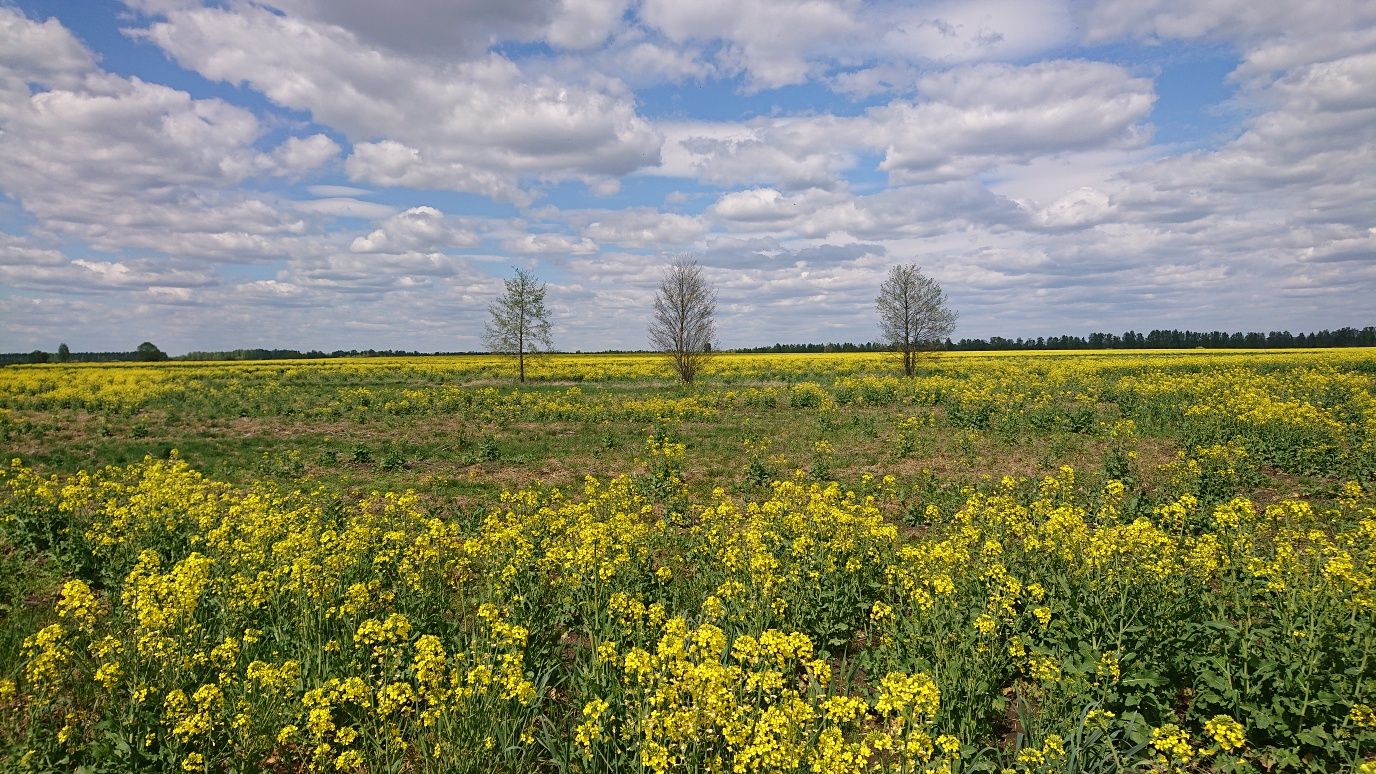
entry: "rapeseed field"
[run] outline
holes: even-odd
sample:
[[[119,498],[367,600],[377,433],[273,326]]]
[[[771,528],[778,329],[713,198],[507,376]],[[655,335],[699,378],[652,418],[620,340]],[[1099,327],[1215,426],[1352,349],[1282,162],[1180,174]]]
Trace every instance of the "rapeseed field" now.
[[[1376,771],[1376,355],[1374,351],[932,354],[906,379],[887,355],[720,355],[693,388],[675,386],[661,361],[648,356],[547,356],[527,365],[529,384],[516,388],[508,360],[492,357],[42,366],[0,369],[0,437],[11,460],[0,472],[0,767],[10,771],[649,772],[811,772]]]

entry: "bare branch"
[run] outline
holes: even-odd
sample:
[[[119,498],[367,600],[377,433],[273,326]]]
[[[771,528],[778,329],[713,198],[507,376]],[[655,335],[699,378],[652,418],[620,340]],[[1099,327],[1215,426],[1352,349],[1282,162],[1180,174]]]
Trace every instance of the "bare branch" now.
[[[948,307],[945,293],[934,280],[926,276],[916,264],[904,264],[891,267],[876,299],[876,306],[880,316],[880,327],[884,336],[903,356],[905,375],[912,376],[915,369],[917,352],[939,344],[954,331],[958,313]]]
[[[691,383],[710,356],[715,338],[715,314],[716,292],[706,281],[696,261],[686,257],[680,257],[667,267],[656,294],[654,312],[649,329],[649,338],[652,346],[670,358],[680,379],[685,383]]]

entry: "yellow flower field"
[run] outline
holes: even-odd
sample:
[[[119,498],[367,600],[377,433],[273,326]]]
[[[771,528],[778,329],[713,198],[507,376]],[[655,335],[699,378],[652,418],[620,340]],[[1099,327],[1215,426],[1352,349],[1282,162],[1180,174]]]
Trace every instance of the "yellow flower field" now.
[[[828,772],[1376,770],[1376,352],[1336,351],[935,354],[906,380],[885,355],[721,355],[691,390],[672,385],[662,361],[648,356],[549,356],[527,366],[534,383],[515,389],[507,360],[489,357],[0,368],[0,436],[15,459],[0,472],[0,627],[0,767],[20,771],[469,771]]]

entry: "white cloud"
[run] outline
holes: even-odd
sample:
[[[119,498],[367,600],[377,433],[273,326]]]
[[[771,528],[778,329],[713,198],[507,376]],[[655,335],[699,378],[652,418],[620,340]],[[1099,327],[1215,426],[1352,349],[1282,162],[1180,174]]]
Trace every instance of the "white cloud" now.
[[[0,79],[19,82],[6,85],[6,89],[21,90],[24,80],[54,87],[72,87],[78,85],[83,77],[94,69],[94,57],[59,21],[51,18],[43,22],[31,21],[16,9],[0,7]]]
[[[577,238],[562,234],[541,233],[537,234],[529,234],[513,239],[505,240],[502,245],[504,250],[527,255],[580,255],[594,253],[598,250],[597,244],[587,237]]]
[[[974,183],[953,182],[943,184],[890,188],[873,194],[858,196],[846,192],[811,189],[792,194],[783,194],[774,189],[752,189],[724,195],[708,210],[720,221],[736,231],[774,234],[782,238],[802,236],[810,239],[873,240],[927,236],[980,226],[988,228],[1019,225],[1025,218],[1015,203],[994,194]]]
[[[1214,37],[1236,41],[1249,41],[1261,38],[1327,36],[1338,30],[1359,28],[1376,22],[1376,9],[1361,0],[1315,0],[1281,3],[1258,3],[1245,0],[1098,0],[1087,5],[1084,35],[1090,42],[1105,42],[1121,38],[1191,38]]]
[[[838,185],[842,174],[856,163],[856,152],[861,146],[857,134],[845,130],[856,121],[823,117],[757,119],[747,123],[676,123],[660,125],[666,136],[662,164],[653,170],[657,174],[698,179],[715,185],[774,184],[789,188],[830,187]]]
[[[1002,61],[1017,60],[1049,50],[1069,40],[1075,27],[1067,4],[1058,0],[962,0],[935,4],[888,3],[867,9],[867,27],[878,37],[878,51],[906,61],[952,63],[995,60]]]
[[[66,257],[58,250],[38,247],[22,236],[0,233],[0,266],[61,266],[67,263]]]
[[[622,17],[630,4],[629,0],[561,0],[554,16],[543,31],[543,38],[556,47],[576,50],[591,49],[600,45],[621,26]]]
[[[797,206],[797,201],[790,201],[781,195],[779,191],[771,188],[758,188],[726,194],[710,208],[715,215],[730,220],[748,222],[773,222],[791,217],[787,210],[787,205]]]
[[[0,264],[0,277],[11,287],[70,293],[85,293],[156,288],[185,288],[209,286],[217,283],[214,275],[205,269],[176,266],[151,260],[103,261],[77,259],[58,263],[49,262],[23,265]]]
[[[846,0],[760,0],[754,3],[735,0],[699,0],[695,2],[679,2],[675,0],[645,0],[640,10],[641,19],[675,42],[723,40],[726,44],[717,58],[724,69],[744,69],[753,88],[772,88],[805,82],[811,72],[810,54],[826,41],[851,36],[861,28],[856,16],[858,3]]]
[[[502,0],[412,0],[402,9],[364,0],[265,0],[265,4],[293,15],[347,29],[363,42],[408,55],[469,58],[482,56],[494,44],[509,41],[543,41],[558,48],[579,50],[596,47],[618,28],[630,0],[523,0],[519,3]]]
[[[444,213],[432,207],[422,206],[408,209],[391,217],[369,234],[354,239],[349,250],[356,253],[399,253],[415,251],[441,251],[448,248],[475,246],[481,241],[473,232],[446,222]]]
[[[250,147],[261,131],[252,113],[219,100],[194,100],[187,93],[143,81],[102,75],[89,77],[81,90],[51,89],[0,105],[7,132],[0,136],[0,158],[6,186],[41,215],[58,214],[71,189],[118,197],[128,190],[168,192],[180,186],[202,184],[229,185],[245,178],[253,159]]]
[[[396,207],[346,196],[333,196],[316,199],[295,201],[290,203],[291,207],[301,211],[335,217],[345,217],[375,220],[390,216],[398,212]]]
[[[337,143],[326,135],[318,133],[305,138],[291,137],[284,141],[270,153],[258,156],[260,166],[270,174],[289,176],[299,176],[317,169],[333,161],[339,156],[341,149]]]
[[[715,65],[721,72],[743,72],[749,90],[768,89],[798,84],[825,76],[830,70],[843,70],[831,82],[847,93],[867,95],[892,90],[886,79],[901,79],[907,64],[953,64],[986,61],[1017,61],[1054,48],[1072,40],[1075,26],[1068,4],[1059,0],[965,0],[958,2],[918,3],[883,2],[866,4],[850,0],[762,0],[755,2],[712,0],[687,3],[670,0],[646,0],[639,13],[645,24],[677,45],[719,42]]]
[[[1036,217],[1041,224],[1051,228],[1064,227],[1083,227],[1096,225],[1107,221],[1114,211],[1114,204],[1106,192],[1090,187],[1083,187],[1067,194],[1036,214]]]
[[[604,67],[615,72],[622,78],[632,83],[680,82],[688,80],[701,80],[715,73],[717,69],[713,64],[703,59],[697,50],[690,47],[669,45],[658,41],[634,40],[622,43],[608,53]]]
[[[512,261],[547,276],[564,348],[643,345],[638,326],[668,255],[697,253],[719,286],[727,344],[873,337],[873,292],[890,262],[918,260],[941,281],[964,314],[958,335],[1028,335],[1135,327],[1318,327],[1366,323],[1376,283],[1371,207],[1376,195],[1376,10],[1356,1],[1257,5],[1228,0],[1064,3],[777,0],[689,3],[613,0],[463,1],[384,6],[359,0],[131,0],[133,36],[168,53],[169,62],[123,58],[116,76],[59,21],[29,20],[9,6],[0,8],[0,214],[8,233],[0,234],[0,346],[20,350],[88,339],[127,349],[118,331],[136,330],[170,350],[246,346],[476,348],[486,308]],[[1205,92],[1150,77],[1160,64],[1186,69],[1198,48],[1237,61],[1223,106],[1193,104]],[[231,87],[185,91],[165,84],[177,65]],[[1152,121],[1167,125],[1192,108],[1198,119],[1168,126],[1179,147],[1154,143]]]
[[[372,191],[368,189],[351,186],[324,184],[311,185],[307,187],[307,191],[313,195],[320,197],[356,197],[370,194]]]
[[[453,189],[520,202],[517,183],[524,176],[554,179],[624,174],[657,161],[660,138],[635,111],[632,103],[611,86],[560,82],[551,76],[527,77],[510,59],[491,53],[460,61],[428,59],[392,49],[370,48],[359,36],[357,23],[346,28],[279,15],[257,6],[243,5],[230,10],[207,8],[173,12],[136,33],[153,42],[183,65],[210,79],[251,85],[278,105],[308,112],[318,121],[344,132],[355,145],[346,165],[351,179],[379,185]],[[347,3],[343,13],[364,7]]]
[[[1151,81],[1109,64],[1077,60],[1043,62],[1025,66],[986,64],[958,67],[923,77],[916,85],[920,99],[897,99],[849,118],[828,115],[755,119],[746,123],[684,123],[663,125],[667,140],[658,174],[696,178],[715,185],[768,184],[788,189],[837,188],[844,173],[855,166],[863,153],[884,153],[880,167],[896,182],[936,182],[967,177],[1011,161],[1026,162],[1046,155],[1103,148],[1141,146],[1148,138],[1143,123],[1156,100]]]
[[[153,251],[175,257],[202,257],[233,261],[279,257],[304,234],[305,223],[236,187],[262,168],[297,168],[321,149],[320,140],[288,142],[267,155],[253,147],[263,132],[259,120],[249,111],[219,99],[195,99],[185,92],[136,78],[114,76],[93,68],[94,57],[54,21],[37,23],[0,8],[0,30],[18,44],[7,53],[5,68],[16,68],[24,85],[0,99],[0,187],[37,221],[33,233],[82,239],[95,250],[119,252],[128,249]],[[52,56],[34,66],[30,55],[40,46],[52,46]]]
[[[882,168],[899,180],[936,180],[966,177],[1008,159],[1028,159],[1055,152],[1140,144],[1146,139],[1141,126],[1156,100],[1150,79],[1135,78],[1121,68],[1109,64],[1081,61],[1051,61],[1020,67],[992,63],[954,69],[922,78],[918,87],[925,99],[916,103],[897,102],[871,112],[871,120],[886,146]]]
[[[592,218],[583,229],[583,235],[601,243],[619,245],[625,247],[653,247],[660,248],[686,245],[700,239],[706,232],[706,227],[698,217],[676,213],[662,212],[647,208],[635,208],[617,211],[590,212],[585,216]]]
[[[401,290],[415,290],[434,287],[443,278],[462,277],[475,282],[480,282],[468,257],[448,255],[440,252],[410,251],[399,253],[338,253],[294,259],[278,280],[323,294],[328,299],[330,293],[375,295]],[[403,310],[396,310],[397,315],[404,314]]]

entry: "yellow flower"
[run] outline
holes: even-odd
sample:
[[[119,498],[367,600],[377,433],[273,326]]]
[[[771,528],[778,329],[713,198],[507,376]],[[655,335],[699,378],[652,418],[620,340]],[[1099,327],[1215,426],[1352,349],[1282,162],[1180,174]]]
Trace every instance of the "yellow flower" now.
[[[606,700],[599,698],[586,703],[582,712],[585,721],[577,727],[575,734],[575,741],[582,749],[585,754],[589,754],[593,743],[605,738],[602,723],[602,718],[610,706]]]
[[[121,665],[117,662],[108,662],[100,665],[94,675],[94,680],[99,683],[107,689],[112,688],[118,683],[121,675]]]
[[[1369,705],[1361,703],[1356,703],[1350,708],[1348,716],[1351,721],[1359,728],[1366,730],[1376,730],[1376,711]]]
[[[1191,742],[1188,732],[1174,724],[1167,724],[1153,730],[1151,736],[1151,744],[1162,756],[1171,761],[1178,762],[1185,762],[1191,760],[1194,756],[1196,751]]]
[[[1105,730],[1111,722],[1116,716],[1112,711],[1096,708],[1089,711],[1086,715],[1085,720],[1086,726],[1099,730]]]
[[[606,641],[599,644],[596,651],[596,659],[598,663],[608,663],[617,665],[619,659],[617,649],[614,642]]]
[[[1215,742],[1222,751],[1229,752],[1239,749],[1245,744],[1244,728],[1237,720],[1225,715],[1216,715],[1204,723],[1205,731]]]
[[[94,624],[96,613],[96,600],[88,585],[80,580],[70,580],[65,583],[61,592],[56,608],[59,618],[70,619],[79,630],[89,630]]]
[[[910,675],[898,672],[890,672],[881,679],[879,693],[873,708],[881,714],[906,714],[910,709],[913,713],[931,718],[936,714],[940,700],[939,692],[935,683],[928,675],[921,673]]]

